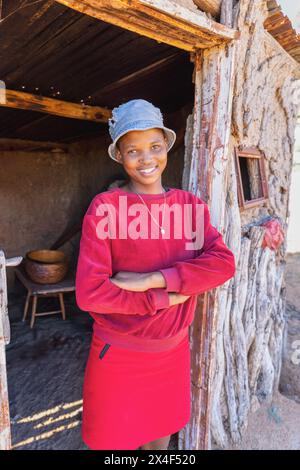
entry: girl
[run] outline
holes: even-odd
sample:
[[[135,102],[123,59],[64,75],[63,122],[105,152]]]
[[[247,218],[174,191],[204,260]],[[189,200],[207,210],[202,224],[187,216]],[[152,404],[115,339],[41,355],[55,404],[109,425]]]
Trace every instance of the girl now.
[[[190,398],[190,362],[189,329],[194,317],[198,295],[223,284],[235,274],[235,257],[224,243],[221,235],[211,223],[207,204],[191,192],[162,186],[162,174],[167,164],[167,153],[174,144],[176,136],[174,131],[164,126],[161,111],[145,100],[137,99],[128,102],[114,109],[108,126],[113,141],[108,148],[109,156],[123,166],[128,177],[125,186],[110,189],[95,196],[84,217],[76,277],[76,299],[80,308],[89,312],[94,319],[92,340],[84,378],[82,432],[83,441],[92,449],[135,449],[160,450],[167,449],[171,435],[177,432],[189,422],[191,409]],[[196,236],[196,243],[190,241]]]

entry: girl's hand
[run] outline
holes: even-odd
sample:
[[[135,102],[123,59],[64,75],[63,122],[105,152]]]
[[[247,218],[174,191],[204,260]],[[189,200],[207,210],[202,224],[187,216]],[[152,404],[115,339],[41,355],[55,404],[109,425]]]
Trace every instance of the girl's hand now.
[[[177,293],[169,292],[169,298],[170,306],[183,303],[189,298],[190,298],[190,295],[185,295]]]
[[[126,290],[139,292],[143,292],[147,290],[152,287],[152,273],[141,273],[133,272],[121,271],[110,277],[110,281],[119,287]]]

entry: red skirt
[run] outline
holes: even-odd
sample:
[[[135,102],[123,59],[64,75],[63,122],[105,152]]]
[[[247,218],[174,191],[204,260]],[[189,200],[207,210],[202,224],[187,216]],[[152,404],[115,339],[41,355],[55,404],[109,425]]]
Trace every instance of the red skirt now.
[[[107,347],[105,342],[93,334],[89,355],[85,370],[83,392],[82,439],[91,450],[136,450],[142,445],[162,437],[174,434],[184,427],[189,422],[191,409],[190,402],[190,348],[188,335],[175,347],[169,350],[160,352],[148,352],[131,350],[111,345]]]

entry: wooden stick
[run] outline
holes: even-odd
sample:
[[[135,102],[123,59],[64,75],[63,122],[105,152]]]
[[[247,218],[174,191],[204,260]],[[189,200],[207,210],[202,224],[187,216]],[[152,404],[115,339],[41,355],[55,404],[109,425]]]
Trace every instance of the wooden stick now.
[[[59,300],[60,302],[62,317],[64,321],[66,318],[65,313],[65,309],[64,300],[63,293],[59,293],[58,296],[59,294]]]
[[[31,293],[32,292],[28,291],[25,304],[23,317],[22,321],[24,322],[26,319],[27,314],[29,306],[30,301]]]
[[[46,97],[31,94],[13,90],[6,89],[5,94],[5,100],[0,102],[0,106],[10,108],[20,109],[40,112],[68,118],[98,122],[106,122],[111,115],[111,111],[101,107],[84,105],[68,102]]]
[[[8,315],[7,298],[6,266],[14,266],[20,263],[23,257],[17,257],[6,260],[4,253],[1,249],[0,252],[0,450],[11,450],[11,439],[10,422],[9,405],[7,381],[5,345],[10,343],[10,327]]]
[[[232,28],[233,14],[233,0],[222,0],[220,16],[220,22],[228,27]]]
[[[37,295],[34,295],[33,297],[32,314],[31,319],[30,328],[33,328],[35,320],[36,309],[37,305]]]

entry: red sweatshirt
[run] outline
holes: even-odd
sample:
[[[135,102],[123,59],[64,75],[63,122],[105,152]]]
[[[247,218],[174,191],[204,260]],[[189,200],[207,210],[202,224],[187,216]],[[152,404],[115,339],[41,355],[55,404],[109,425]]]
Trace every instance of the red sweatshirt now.
[[[138,195],[119,188],[113,188],[94,197],[83,219],[82,232],[76,276],[76,298],[79,308],[90,313],[94,320],[93,330],[95,334],[108,343],[131,349],[159,351],[175,346],[187,333],[189,325],[193,322],[198,295],[219,286],[235,275],[235,256],[226,246],[221,235],[211,223],[207,204],[192,193],[181,189],[171,188],[165,193],[157,194],[142,194],[142,198],[155,219],[162,226],[162,212],[157,218],[152,211],[152,206],[163,204],[165,196],[166,208],[176,204],[182,208],[189,205],[193,230],[203,231],[203,242],[202,246],[194,245],[194,249],[187,249],[187,242],[191,242],[190,233],[174,237],[174,228],[182,226],[183,222],[171,215],[165,223],[164,228],[169,227],[168,235],[149,236],[142,238],[120,235],[120,227],[126,227],[136,219],[137,214],[130,213],[130,207],[134,204],[143,204]],[[151,288],[143,292],[136,292],[119,288],[109,278],[119,271],[129,271],[142,273],[160,271],[166,279],[166,288]],[[175,292],[191,296],[182,304],[169,306],[168,292]],[[99,234],[107,221],[109,228],[109,235],[106,239]],[[150,214],[147,221],[141,228],[150,230],[153,225]],[[198,218],[196,210],[196,205],[201,205],[203,217]],[[103,204],[107,204],[108,211],[99,211]],[[197,217],[201,224],[196,225]]]

